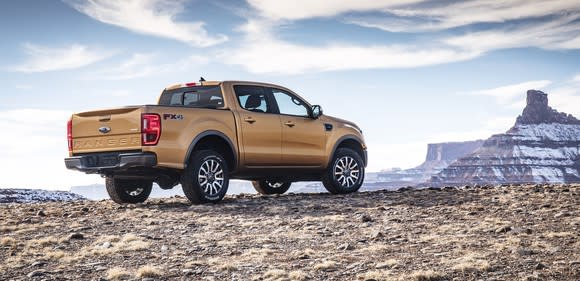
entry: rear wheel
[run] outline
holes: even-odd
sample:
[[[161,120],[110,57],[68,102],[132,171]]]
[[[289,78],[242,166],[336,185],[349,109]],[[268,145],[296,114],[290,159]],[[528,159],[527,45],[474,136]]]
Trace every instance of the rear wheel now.
[[[184,171],[181,178],[181,184],[185,195],[193,204],[198,204],[210,202],[215,203],[223,199],[227,191],[229,183],[229,177],[227,164],[223,157],[218,153],[212,150],[203,150],[194,153],[190,163]]]
[[[256,181],[252,181],[252,183],[257,192],[261,193],[262,194],[282,194],[286,192],[290,187],[291,186],[291,182],[278,181],[274,180],[258,180]]]
[[[111,199],[115,202],[120,204],[129,203],[140,203],[146,201],[150,194],[152,189],[152,181],[145,180],[123,179],[119,179],[112,177],[106,177],[106,189]]]
[[[323,184],[328,191],[334,194],[344,194],[358,191],[362,185],[364,178],[364,163],[362,157],[352,149],[344,148],[338,148],[329,167],[327,169],[323,175],[322,180]]]

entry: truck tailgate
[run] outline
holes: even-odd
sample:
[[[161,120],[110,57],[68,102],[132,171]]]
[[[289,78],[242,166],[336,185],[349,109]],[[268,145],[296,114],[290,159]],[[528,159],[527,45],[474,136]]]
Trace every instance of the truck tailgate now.
[[[141,115],[143,111],[143,106],[134,106],[121,108],[83,112],[72,115],[72,154],[114,151],[120,151],[141,150]]]

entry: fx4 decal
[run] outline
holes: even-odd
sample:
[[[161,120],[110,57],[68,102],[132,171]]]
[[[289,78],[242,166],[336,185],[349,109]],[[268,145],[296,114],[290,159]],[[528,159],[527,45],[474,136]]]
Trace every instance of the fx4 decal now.
[[[163,114],[163,120],[183,120],[184,118],[185,117],[181,114]]]

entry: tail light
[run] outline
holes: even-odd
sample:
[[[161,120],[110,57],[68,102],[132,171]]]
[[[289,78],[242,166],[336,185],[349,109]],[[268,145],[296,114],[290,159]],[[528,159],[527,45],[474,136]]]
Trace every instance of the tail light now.
[[[73,148],[73,144],[72,129],[72,119],[69,119],[67,123],[67,133],[68,147],[68,151],[71,152],[72,152]]]
[[[143,114],[142,117],[142,146],[152,146],[157,145],[160,138],[161,132],[161,120],[159,114]]]

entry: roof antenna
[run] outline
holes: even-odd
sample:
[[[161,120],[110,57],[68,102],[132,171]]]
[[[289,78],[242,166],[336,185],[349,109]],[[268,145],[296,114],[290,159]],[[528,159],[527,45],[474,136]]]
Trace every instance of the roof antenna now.
[[[202,77],[200,77],[199,82],[205,82],[206,80]]]

